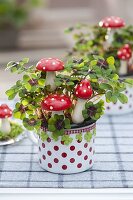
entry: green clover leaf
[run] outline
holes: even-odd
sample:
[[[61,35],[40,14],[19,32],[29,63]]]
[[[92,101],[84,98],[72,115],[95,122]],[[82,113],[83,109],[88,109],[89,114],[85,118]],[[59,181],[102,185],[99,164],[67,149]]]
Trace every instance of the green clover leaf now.
[[[84,134],[84,139],[88,142],[90,142],[92,138],[92,133],[90,132],[86,132],[85,136]]]

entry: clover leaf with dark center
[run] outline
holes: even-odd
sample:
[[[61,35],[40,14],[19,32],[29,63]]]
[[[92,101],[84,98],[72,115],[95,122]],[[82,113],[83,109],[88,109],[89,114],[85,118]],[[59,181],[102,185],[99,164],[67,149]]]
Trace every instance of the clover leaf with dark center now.
[[[58,115],[56,114],[48,120],[48,130],[50,131],[55,135],[60,136],[64,134],[65,129],[71,128],[70,124],[70,120],[68,118],[64,118],[64,116],[62,115]]]
[[[85,119],[89,119],[98,120],[101,116],[102,114],[103,116],[104,106],[104,102],[105,101],[101,100],[99,102],[95,104],[92,102],[88,102],[85,104],[85,108],[82,113],[84,118]]]
[[[24,127],[29,130],[38,130],[39,129],[41,125],[41,121],[34,116],[30,115],[29,118],[24,118],[23,123]]]

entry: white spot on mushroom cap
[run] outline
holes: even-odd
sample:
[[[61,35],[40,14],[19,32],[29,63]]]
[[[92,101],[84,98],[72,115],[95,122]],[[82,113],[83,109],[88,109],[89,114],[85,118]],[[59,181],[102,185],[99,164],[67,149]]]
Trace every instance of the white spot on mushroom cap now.
[[[7,112],[9,110],[5,109],[4,108],[4,112]]]
[[[56,99],[55,98],[51,98],[52,101]]]
[[[103,26],[103,22],[101,21],[99,22],[99,26],[103,27],[101,26]]]
[[[82,88],[82,83],[80,85]]]
[[[119,22],[116,18],[115,23],[119,23]]]
[[[111,20],[111,18],[109,18],[106,20],[110,22]]]
[[[105,25],[107,28],[109,25],[109,23],[106,22]]]
[[[116,54],[121,55],[122,54],[121,51],[117,51],[119,52]]]
[[[127,50],[125,49],[121,50],[124,52],[122,53],[127,53]]]
[[[88,86],[88,90],[89,89],[92,87]]]
[[[53,65],[56,65],[56,62],[52,62]]]
[[[130,56],[130,54],[127,54],[128,59]]]
[[[44,102],[45,103],[47,103],[46,99]]]
[[[76,91],[76,94],[78,94],[78,91]]]
[[[122,59],[126,59],[126,57],[124,56],[122,56]]]
[[[50,110],[53,110],[53,106],[50,106]]]
[[[85,94],[87,90],[86,89],[82,90],[84,91]]]
[[[45,70],[45,67],[42,68]]]
[[[61,99],[62,102],[64,102],[64,99]]]

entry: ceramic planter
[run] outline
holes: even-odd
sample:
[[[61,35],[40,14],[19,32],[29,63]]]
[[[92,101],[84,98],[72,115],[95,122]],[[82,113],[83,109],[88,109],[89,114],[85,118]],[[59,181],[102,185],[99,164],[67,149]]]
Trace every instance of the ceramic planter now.
[[[30,135],[30,138],[36,142],[38,146],[39,152],[38,150],[39,162],[40,166],[45,170],[55,173],[66,174],[77,173],[82,172],[91,168],[94,162],[94,154],[95,150],[94,146],[95,140],[95,136],[94,132],[95,132],[96,125],[94,122],[93,124],[78,128],[74,128],[66,131],[65,133],[70,135],[73,139],[72,143],[68,146],[64,144],[61,140],[61,136],[58,141],[54,141],[51,137],[51,133],[49,132],[48,131],[49,138],[44,142],[39,138],[38,142],[34,137],[32,136],[34,135]],[[92,135],[90,142],[87,142],[84,137],[86,133],[86,132],[90,132]],[[76,139],[76,135],[80,133],[82,133],[82,138],[83,138],[81,142],[77,140]]]
[[[127,95],[128,99],[128,103],[124,104],[123,105],[120,101],[116,101],[118,102],[114,104],[115,103],[108,103],[105,101],[105,97],[104,99],[105,103],[105,114],[110,115],[118,115],[125,114],[129,113],[133,111],[133,88],[132,88],[128,86],[125,92],[122,92]]]

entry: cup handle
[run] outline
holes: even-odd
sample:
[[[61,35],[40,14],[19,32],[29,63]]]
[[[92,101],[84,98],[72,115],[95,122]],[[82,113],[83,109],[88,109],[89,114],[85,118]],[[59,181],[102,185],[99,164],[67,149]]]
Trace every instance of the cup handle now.
[[[36,145],[38,145],[38,139],[34,132],[32,131],[28,131],[27,133],[27,137]]]

